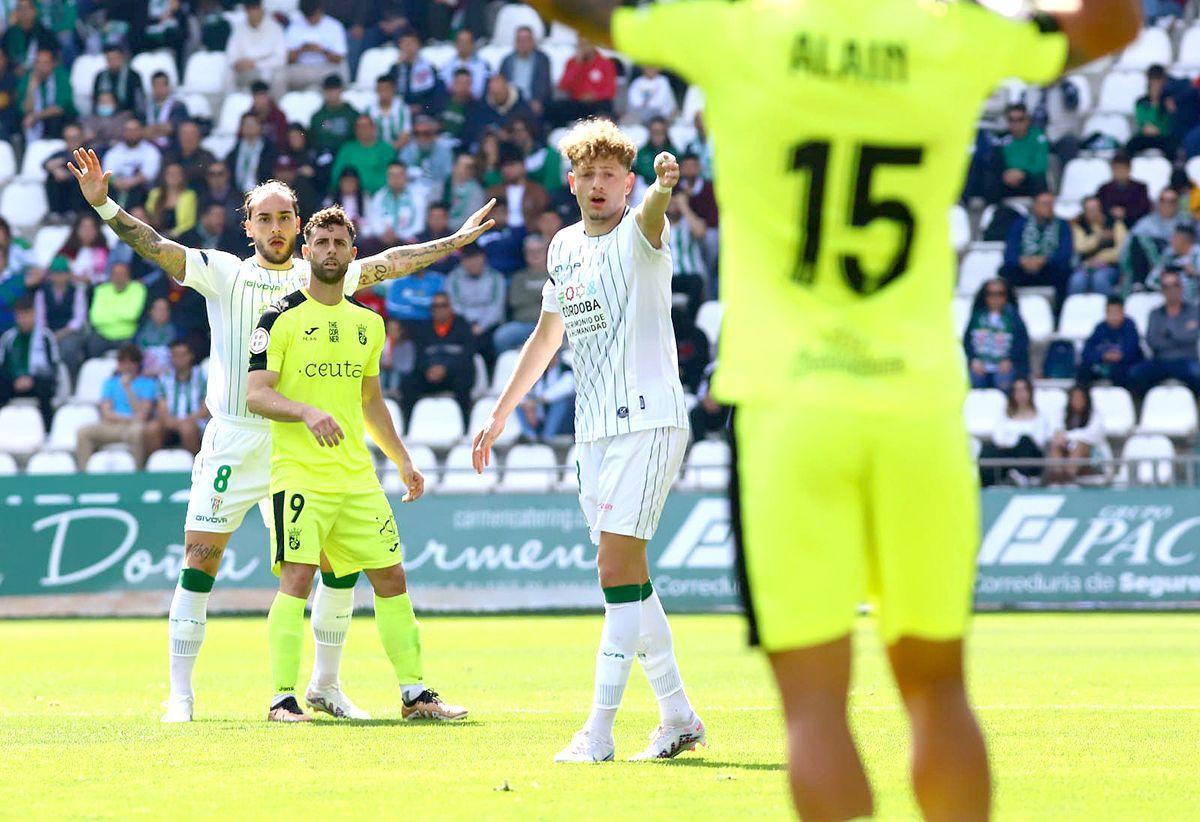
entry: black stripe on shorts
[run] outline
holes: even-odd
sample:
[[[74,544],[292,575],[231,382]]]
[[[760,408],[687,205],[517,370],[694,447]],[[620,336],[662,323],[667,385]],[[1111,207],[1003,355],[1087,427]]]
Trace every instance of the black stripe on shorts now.
[[[749,646],[760,645],[757,624],[744,556],[745,548],[740,499],[739,465],[735,422],[736,408],[731,413],[728,427],[731,450],[731,466],[728,492],[729,496],[731,525],[734,542],[735,556],[735,566],[740,595],[747,621]]]
[[[275,543],[275,563],[283,563],[285,556],[285,545],[283,533],[284,529],[284,509],[285,491],[279,491],[272,495],[273,518]]]

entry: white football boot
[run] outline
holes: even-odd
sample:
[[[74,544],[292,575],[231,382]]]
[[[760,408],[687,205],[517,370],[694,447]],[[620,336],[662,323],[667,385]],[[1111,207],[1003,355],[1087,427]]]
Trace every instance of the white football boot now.
[[[305,701],[308,707],[314,711],[322,712],[339,719],[364,720],[372,719],[369,714],[355,705],[342,691],[339,683],[323,688],[319,688],[310,683],[305,696]]]
[[[591,763],[613,761],[615,753],[615,747],[611,740],[603,740],[593,739],[586,730],[580,730],[573,737],[570,743],[554,757],[554,762],[574,762]]]
[[[704,725],[697,715],[693,714],[692,720],[683,726],[658,726],[650,736],[650,743],[644,751],[632,757],[631,761],[672,758],[685,751],[692,751],[699,745],[706,746],[706,731]]]
[[[165,703],[166,710],[160,720],[164,723],[180,723],[193,721],[194,696],[171,695]]]

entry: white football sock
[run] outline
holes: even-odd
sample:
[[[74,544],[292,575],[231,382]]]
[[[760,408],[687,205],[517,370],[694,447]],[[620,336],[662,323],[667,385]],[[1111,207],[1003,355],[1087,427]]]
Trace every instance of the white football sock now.
[[[315,646],[315,658],[310,687],[321,689],[338,685],[340,662],[353,612],[354,588],[331,588],[319,581],[311,613],[311,623]]]
[[[207,604],[211,593],[186,590],[177,584],[170,607],[168,629],[170,652],[170,691],[172,696],[193,696],[192,674],[205,634]]]
[[[619,603],[606,603],[604,624],[600,646],[597,652],[593,706],[585,727],[592,737],[605,740],[611,739],[616,712],[620,704],[637,648],[640,617],[640,601]]]
[[[661,722],[664,726],[675,727],[687,724],[695,714],[685,693],[673,650],[672,636],[665,612],[657,593],[653,591],[650,596],[641,602],[641,613],[638,658],[659,704]]]

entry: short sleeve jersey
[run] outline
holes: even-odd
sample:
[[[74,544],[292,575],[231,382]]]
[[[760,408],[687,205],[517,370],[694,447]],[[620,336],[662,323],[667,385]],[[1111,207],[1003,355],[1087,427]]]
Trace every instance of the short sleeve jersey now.
[[[280,374],[275,390],[289,399],[316,407],[332,415],[346,436],[336,447],[321,446],[303,422],[272,422],[271,489],[294,488],[331,492],[372,490],[380,486],[367,448],[361,396],[363,378],[377,376],[385,333],[381,316],[348,297],[332,307],[312,299],[305,289],[292,293],[266,309],[249,340],[249,371],[268,370]]]
[[[1011,77],[1046,84],[1065,67],[1066,37],[1032,22],[1007,19],[971,3],[940,0],[839,0],[835,2],[695,0],[615,10],[611,29],[616,46],[638,62],[671,68],[701,88],[705,98],[705,123],[712,140],[721,220],[721,299],[725,306],[715,390],[726,401],[765,399],[895,410],[940,407],[962,401],[966,371],[950,315],[956,271],[949,241],[949,209],[960,194],[981,104],[1001,80]]]
[[[628,210],[617,226],[604,235],[587,236],[582,220],[557,232],[548,249],[549,277],[543,289],[542,311],[560,314],[574,358],[573,369],[576,377],[575,424],[576,441],[583,442],[659,427],[688,427],[688,417],[678,371],[677,353],[670,311],[672,268],[668,226],[664,225],[660,248],[655,249],[643,235],[632,210]]]
[[[215,250],[187,249],[184,285],[193,289],[205,297],[211,336],[211,349],[206,404],[213,416],[265,427],[266,421],[246,410],[246,351],[250,335],[267,307],[294,291],[308,286],[310,268],[308,260],[295,259],[290,270],[265,269],[252,257],[242,260],[231,254]],[[348,297],[358,289],[361,266],[356,260],[346,274],[344,292]]]

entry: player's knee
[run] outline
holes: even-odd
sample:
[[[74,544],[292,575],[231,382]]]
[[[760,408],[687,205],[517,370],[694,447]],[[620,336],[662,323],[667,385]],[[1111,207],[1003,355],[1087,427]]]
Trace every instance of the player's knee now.
[[[902,637],[888,648],[888,655],[898,688],[908,704],[931,702],[937,704],[949,704],[960,699],[965,702],[965,689],[961,641],[929,641],[906,637]]]
[[[398,564],[389,568],[367,571],[368,577],[376,594],[385,598],[403,595],[407,590],[406,576],[402,565]]]
[[[303,599],[307,599],[311,590],[315,570],[314,566],[295,563],[284,562],[280,569],[280,591],[290,596]]]

